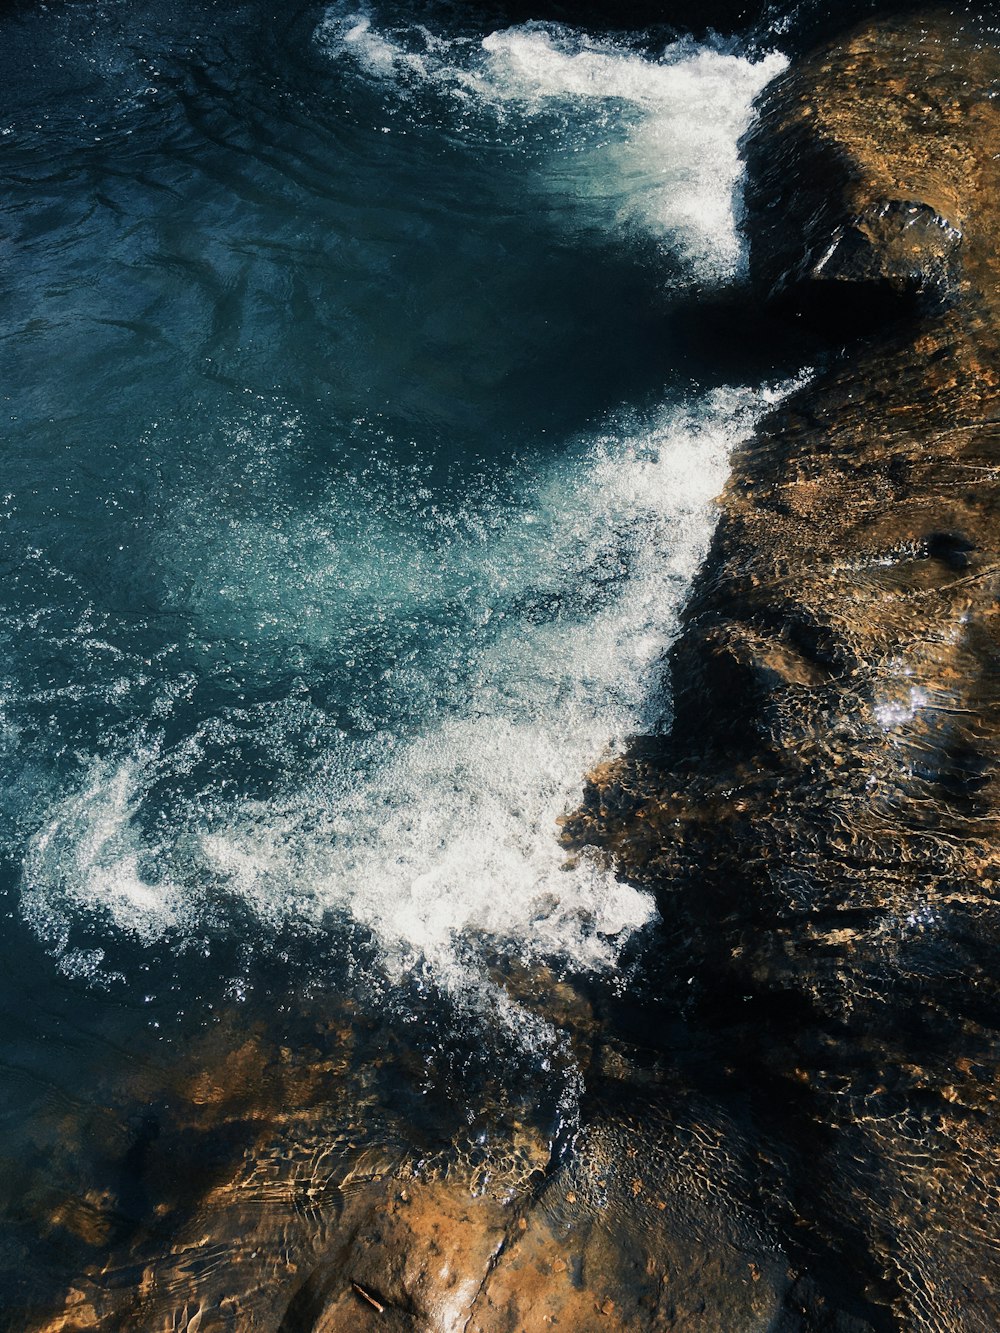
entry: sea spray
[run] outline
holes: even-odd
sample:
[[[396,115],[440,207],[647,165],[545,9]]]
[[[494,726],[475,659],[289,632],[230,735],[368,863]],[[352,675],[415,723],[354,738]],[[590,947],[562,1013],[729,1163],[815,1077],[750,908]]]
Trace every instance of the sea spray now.
[[[539,125],[546,143],[540,168],[556,210],[567,210],[567,226],[580,227],[582,217],[620,235],[633,229],[660,239],[673,255],[679,248],[691,273],[703,282],[732,280],[741,267],[743,254],[736,227],[741,169],[736,143],[751,120],[753,99],[788,63],[779,51],[757,60],[687,40],[672,43],[654,57],[609,39],[598,39],[561,25],[534,22],[490,33],[477,43],[466,38],[441,39],[422,25],[382,26],[372,14],[341,3],[331,8],[317,30],[316,41],[334,59],[349,59],[400,97],[432,91],[505,120],[523,133],[525,123]]]
[[[140,942],[169,937],[179,943],[208,928],[226,896],[250,909],[265,934],[289,927],[317,933],[345,914],[372,932],[389,975],[429,965],[442,985],[462,992],[479,970],[477,940],[530,961],[556,960],[577,970],[612,967],[624,941],[652,917],[652,901],[585,857],[569,866],[557,836],[557,820],[577,801],[584,772],[631,733],[655,725],[664,660],[686,591],[707,547],[730,451],[784,390],[718,390],[687,405],[666,407],[652,421],[605,430],[568,451],[487,534],[456,539],[442,547],[431,532],[413,560],[431,568],[436,547],[439,572],[400,591],[392,611],[405,622],[436,618],[458,584],[465,594],[454,632],[466,638],[462,660],[436,661],[433,649],[420,663],[419,689],[435,694],[434,705],[411,735],[389,736],[392,718],[371,717],[371,736],[328,738],[308,771],[290,774],[286,790],[269,800],[234,800],[204,789],[174,800],[169,823],[143,818],[143,802],[161,800],[164,785],[178,787],[213,735],[210,725],[171,749],[158,742],[117,760],[96,760],[84,785],[56,805],[30,844],[24,865],[21,908],[53,950],[79,958],[76,922],[129,933]],[[211,559],[225,586],[232,586],[234,551],[242,593],[239,609],[249,621],[280,621],[273,579],[261,574],[284,550],[285,534],[258,531],[250,543],[237,527],[213,542]],[[335,584],[339,552],[314,539],[315,579]],[[322,529],[327,517],[320,506],[298,522]],[[290,718],[279,712],[271,724],[277,745]],[[377,537],[364,556],[376,570],[381,557]],[[371,532],[397,531],[387,514]],[[302,586],[286,589],[293,608]],[[244,564],[251,547],[258,565]]]
[[[21,913],[71,977],[127,977],[128,945],[208,952],[212,939],[236,932],[249,953],[296,932],[312,939],[317,972],[353,929],[373,941],[383,977],[401,979],[424,970],[454,996],[486,995],[487,956],[609,971],[653,914],[652,901],[585,856],[568,863],[557,832],[591,765],[668,714],[663,664],[687,590],[707,547],[730,453],[782,389],[671,389],[665,365],[642,408],[613,408],[483,468],[455,444],[462,483],[449,491],[435,460],[447,431],[481,416],[480,404],[509,399],[511,420],[549,317],[532,326],[531,292],[558,254],[599,233],[604,256],[640,236],[677,260],[672,281],[687,292],[737,275],[738,141],[758,91],[784,64],[779,54],[755,62],[724,49],[678,42],[657,55],[553,25],[529,24],[470,39],[337,5],[311,36],[322,90],[292,103],[253,102],[229,96],[230,61],[199,76],[200,96],[180,99],[183,174],[165,153],[160,188],[115,255],[125,272],[150,262],[201,336],[193,361],[199,396],[176,415],[146,403],[108,437],[109,476],[63,500],[63,523],[30,588],[59,602],[44,661],[72,651],[79,684],[11,695],[14,733],[24,706],[53,709],[44,726],[68,731],[52,773],[31,774],[7,844],[21,856]],[[497,344],[494,272],[516,265],[515,241],[529,249],[507,344]],[[108,414],[130,396],[90,374],[73,410]],[[151,387],[165,346],[151,317],[124,325],[133,357],[155,348]],[[461,188],[485,189],[483,162],[503,168],[511,196],[483,195],[476,215]],[[296,315],[323,334],[320,351],[279,322],[294,293]],[[98,541],[73,542],[75,505],[90,528],[95,513],[113,515]],[[288,382],[306,385],[293,404],[266,385],[283,357]],[[485,239],[462,256],[463,286],[449,287],[456,246],[476,231]],[[159,142],[173,102],[137,109]],[[91,434],[70,457],[77,477],[90,478]],[[189,199],[178,187],[203,157],[205,174]],[[386,191],[381,162],[393,164],[407,191]],[[498,224],[496,208],[508,208],[520,230]],[[156,179],[146,152],[141,180]]]

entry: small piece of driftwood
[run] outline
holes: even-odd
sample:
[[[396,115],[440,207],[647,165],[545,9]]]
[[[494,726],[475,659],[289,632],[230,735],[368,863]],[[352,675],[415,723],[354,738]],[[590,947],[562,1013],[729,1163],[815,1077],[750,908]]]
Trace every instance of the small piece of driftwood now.
[[[352,1281],[351,1285],[356,1294],[373,1307],[380,1314],[384,1313],[385,1307],[356,1281]]]

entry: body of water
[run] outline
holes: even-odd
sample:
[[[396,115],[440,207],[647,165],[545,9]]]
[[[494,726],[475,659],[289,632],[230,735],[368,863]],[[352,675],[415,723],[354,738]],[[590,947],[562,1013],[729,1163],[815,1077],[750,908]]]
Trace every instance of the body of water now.
[[[89,1114],[121,1071],[163,1068],[224,1010],[268,1015],[329,989],[405,1028],[423,995],[444,1042],[480,1028],[487,1043],[545,1065],[560,1036],[498,985],[497,968],[542,966],[624,987],[655,909],[596,859],[566,861],[557,821],[578,802],[586,770],[670,717],[662,669],[688,586],[707,549],[729,454],[781,392],[783,375],[740,332],[739,141],[756,95],[786,64],[783,55],[655,33],[610,38],[542,22],[490,27],[472,9],[77,1],[8,9],[0,18],[0,362],[5,457],[0,485],[0,728],[4,930],[0,945],[0,1063],[6,1071],[3,1280],[15,1306],[46,1281],[68,1280],[55,1240],[24,1269],[34,1225],[23,1200],[60,1189],[41,1121]],[[574,1077],[564,1065],[553,1100],[568,1113]]]

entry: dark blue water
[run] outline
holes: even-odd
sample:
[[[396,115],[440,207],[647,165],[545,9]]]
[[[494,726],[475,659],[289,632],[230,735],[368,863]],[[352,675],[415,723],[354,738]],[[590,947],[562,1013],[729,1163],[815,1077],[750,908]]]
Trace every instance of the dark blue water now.
[[[6,1070],[5,1264],[18,1266],[37,1222],[23,1199],[52,1187],[52,1139],[104,1101],[121,1069],[165,1070],[177,1048],[234,1006],[274,1012],[275,998],[339,987],[376,1009],[415,986],[509,1031],[540,1060],[561,1038],[496,986],[487,958],[610,974],[653,913],[650,903],[595,862],[566,866],[555,821],[577,800],[584,772],[631,732],[664,716],[660,668],[686,588],[706,548],[729,448],[748,432],[771,392],[728,372],[693,313],[739,278],[737,139],[780,56],[755,64],[728,48],[592,37],[539,23],[491,32],[466,9],[80,2],[10,9],[0,16],[0,380],[5,430],[0,502],[4,910],[0,1062]]]

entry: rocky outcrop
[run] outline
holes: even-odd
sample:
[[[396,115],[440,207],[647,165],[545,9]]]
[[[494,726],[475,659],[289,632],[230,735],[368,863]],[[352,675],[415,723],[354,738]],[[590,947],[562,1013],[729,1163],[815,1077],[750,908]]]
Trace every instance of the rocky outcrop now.
[[[664,1048],[699,1070],[725,1107],[739,1106],[773,1165],[756,1183],[791,1253],[846,1294],[876,1328],[972,1330],[1000,1325],[1000,1267],[995,1246],[1000,1183],[997,1078],[1000,1073],[1000,628],[997,611],[1000,588],[1000,303],[997,51],[944,15],[869,26],[800,64],[768,90],[746,149],[751,175],[747,217],[754,280],[793,317],[832,321],[848,345],[772,418],[735,462],[713,548],[693,594],[671,662],[678,720],[666,741],[641,743],[593,782],[570,836],[608,848],[624,876],[655,890],[665,924],[659,978],[662,1012],[682,1016]]]
[[[825,318],[834,303],[855,318],[868,311],[887,319],[897,305],[900,314],[957,299],[961,287],[963,227],[976,204],[969,187],[978,177],[977,145],[963,120],[970,102],[956,95],[954,71],[932,63],[920,80],[907,78],[903,52],[885,52],[890,64],[894,55],[906,87],[894,96],[878,87],[881,57],[872,49],[867,70],[856,42],[837,45],[812,63],[809,86],[801,86],[801,67],[772,92],[767,111],[746,145],[750,164],[745,216],[752,268],[766,295]],[[921,62],[920,30],[926,30],[925,45],[939,39],[940,23],[912,20],[894,31],[897,44],[913,41],[909,60]],[[962,43],[971,77],[980,89],[988,84],[990,55]],[[889,29],[879,28],[873,45],[880,46]]]

